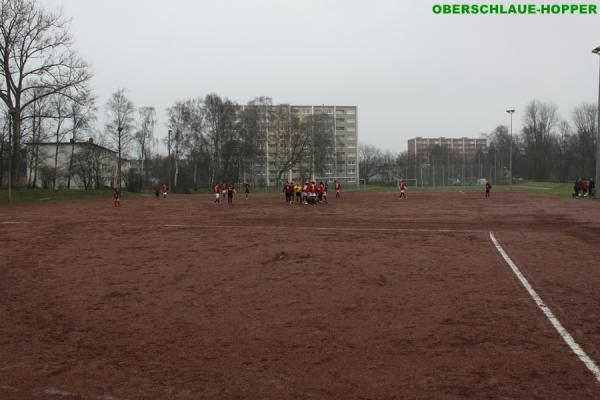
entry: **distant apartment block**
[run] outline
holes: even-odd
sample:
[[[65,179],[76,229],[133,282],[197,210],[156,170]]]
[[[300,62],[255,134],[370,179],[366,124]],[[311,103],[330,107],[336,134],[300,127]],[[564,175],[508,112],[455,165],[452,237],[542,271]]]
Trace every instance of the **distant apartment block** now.
[[[427,159],[430,152],[437,146],[441,147],[442,149],[449,150],[459,155],[463,155],[467,158],[471,158],[475,156],[479,150],[487,151],[487,139],[459,138],[447,138],[443,137],[435,138],[424,138],[418,137],[408,140],[408,154],[409,158],[414,159],[418,158]]]
[[[292,180],[296,182],[307,180],[324,181],[332,182],[336,180],[344,183],[357,184],[359,179],[358,158],[358,119],[356,106],[308,105],[273,105],[266,108],[259,106],[264,119],[261,135],[266,139],[262,143],[263,155],[255,169],[255,175],[265,184],[271,186],[279,184],[283,181]],[[305,149],[287,168],[286,163],[297,145],[298,136],[293,137],[289,134],[290,130],[302,131],[302,137],[306,140]]]

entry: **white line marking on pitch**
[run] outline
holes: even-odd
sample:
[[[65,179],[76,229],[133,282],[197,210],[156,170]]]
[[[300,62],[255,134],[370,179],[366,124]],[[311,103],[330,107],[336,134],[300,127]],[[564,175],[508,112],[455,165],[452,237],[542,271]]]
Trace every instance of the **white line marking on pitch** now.
[[[316,231],[355,231],[359,232],[363,231],[378,232],[414,232],[437,233],[480,233],[485,231],[477,230],[463,230],[447,229],[403,228],[362,228],[340,227],[304,227],[294,226],[293,229],[300,229]],[[211,225],[175,224],[167,224],[162,227],[171,228],[194,228],[203,229],[248,228],[249,226],[241,226],[229,225],[219,226]],[[251,226],[254,229],[290,229],[290,226]]]
[[[491,240],[503,258],[510,267],[537,305],[548,319],[559,334],[570,348],[586,366],[592,373],[598,382],[600,383],[600,370],[593,360],[589,357],[585,351],[577,344],[573,338],[556,317],[547,305],[543,301],[524,276],[516,265],[500,245],[492,232],[489,233]]]

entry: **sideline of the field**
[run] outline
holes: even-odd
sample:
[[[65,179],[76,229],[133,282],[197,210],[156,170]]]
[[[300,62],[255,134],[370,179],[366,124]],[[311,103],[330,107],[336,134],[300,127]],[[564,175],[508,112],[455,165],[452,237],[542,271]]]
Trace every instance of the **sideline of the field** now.
[[[494,234],[490,231],[489,235],[490,239],[495,246],[502,257],[514,273],[525,288],[538,307],[544,314],[574,354],[576,354],[578,357],[595,377],[597,382],[600,383],[600,370],[596,364],[581,347],[564,327],[558,319],[529,283],[515,263],[510,258],[506,252],[501,246]]]
[[[358,227],[325,227],[303,226],[294,226],[293,230],[301,230],[335,232],[408,232],[435,233],[461,233],[466,234],[487,233],[487,230],[459,229],[446,229],[442,228],[438,229],[428,228],[380,228]],[[215,225],[193,224],[146,224],[124,223],[102,222],[96,222],[93,224],[104,226],[139,227],[146,227],[150,226],[158,228],[193,229],[206,229],[210,230],[219,229],[246,229],[283,230],[289,230],[290,226],[247,225]]]
[[[326,231],[337,232],[411,232],[434,233],[484,233],[484,230],[471,230],[449,229],[408,228],[379,228],[357,227],[323,227],[301,226],[293,226],[294,230]],[[215,229],[237,228],[241,229],[250,227],[247,225],[222,225],[224,226],[208,225],[180,224],[166,224],[161,227],[170,228],[210,229]],[[256,229],[280,229],[289,230],[290,226],[258,226],[252,225],[251,228]]]

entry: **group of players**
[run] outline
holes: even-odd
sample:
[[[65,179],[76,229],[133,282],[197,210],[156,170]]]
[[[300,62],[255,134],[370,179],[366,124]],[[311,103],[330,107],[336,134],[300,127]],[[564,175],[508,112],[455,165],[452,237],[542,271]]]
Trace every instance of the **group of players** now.
[[[311,182],[305,182],[304,184],[288,182],[283,186],[283,192],[285,195],[286,202],[290,205],[294,204],[294,198],[296,203],[301,204],[307,204],[314,205],[322,203],[327,204],[327,198],[328,184],[323,182],[317,184],[313,181]],[[232,204],[236,189],[235,185],[231,184],[215,184],[213,187],[213,192],[215,195],[214,203],[220,204],[222,199],[227,198],[228,204]],[[334,186],[336,193],[336,198],[341,198],[342,183],[334,181]],[[244,183],[245,200],[249,199],[250,189],[250,184]]]
[[[328,186],[327,182],[320,182],[318,185],[315,181],[309,182],[307,181],[302,184],[290,182],[286,183],[283,188],[283,192],[285,195],[286,202],[290,205],[295,203],[308,205],[327,204],[328,200],[327,201]],[[340,199],[341,197],[342,184],[338,181],[334,181],[334,186],[336,193],[336,199]]]
[[[229,204],[233,204],[233,198],[235,193],[236,195],[236,190],[235,185],[231,184],[223,184],[225,183],[219,184],[218,183],[213,186],[213,193],[215,194],[215,198],[214,203],[221,204],[221,196],[224,202],[226,197]],[[247,200],[249,198],[250,188],[250,184],[244,182],[245,199]]]

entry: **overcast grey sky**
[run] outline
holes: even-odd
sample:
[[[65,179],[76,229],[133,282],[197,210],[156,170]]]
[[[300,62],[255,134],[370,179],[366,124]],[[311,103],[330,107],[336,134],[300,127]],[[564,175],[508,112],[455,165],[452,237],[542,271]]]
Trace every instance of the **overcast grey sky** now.
[[[243,104],[259,95],[271,96],[275,103],[355,105],[359,106],[359,141],[397,152],[405,150],[407,139],[417,136],[476,136],[510,120],[505,109],[515,107],[515,131],[520,129],[523,108],[532,98],[556,103],[563,118],[570,119],[572,108],[583,101],[598,101],[598,57],[590,53],[600,42],[600,15],[518,16],[494,15],[463,16],[433,15],[430,0],[102,0],[42,0],[49,8],[60,8],[71,19],[77,49],[90,64],[95,75],[93,83],[102,110],[109,95],[123,86],[137,106],[155,106],[160,119],[156,135],[166,135],[164,109],[177,101],[214,92]]]

